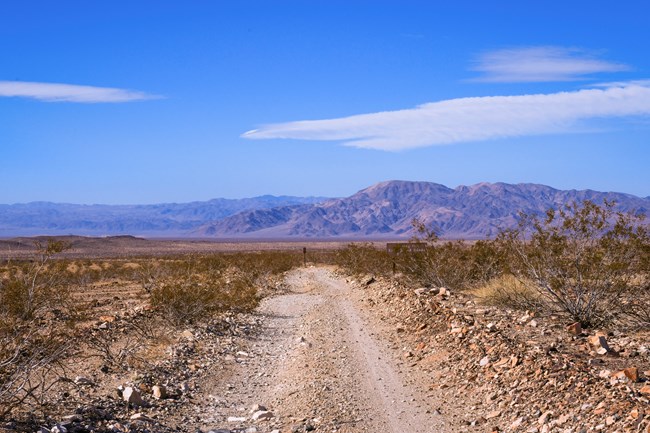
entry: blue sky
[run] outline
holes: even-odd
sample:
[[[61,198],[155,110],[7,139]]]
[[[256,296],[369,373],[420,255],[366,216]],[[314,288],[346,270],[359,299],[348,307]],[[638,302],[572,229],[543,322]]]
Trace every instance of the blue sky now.
[[[265,194],[346,196],[377,182],[392,179],[435,181],[451,187],[482,182],[541,183],[564,189],[594,189],[650,196],[650,58],[648,54],[650,3],[646,1],[448,2],[410,1],[110,1],[10,1],[3,1],[0,21],[0,204],[40,200],[81,203],[157,203],[245,197]]]

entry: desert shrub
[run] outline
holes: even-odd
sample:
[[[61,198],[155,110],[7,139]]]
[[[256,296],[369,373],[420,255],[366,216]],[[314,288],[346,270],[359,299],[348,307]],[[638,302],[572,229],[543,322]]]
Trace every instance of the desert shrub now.
[[[189,323],[208,319],[215,314],[226,311],[242,312],[252,310],[258,305],[259,299],[258,291],[268,285],[271,277],[287,271],[301,263],[301,255],[288,252],[262,252],[258,253],[245,253],[193,256],[162,261],[156,266],[143,266],[140,278],[144,288],[151,294],[151,305],[176,324]]]
[[[69,292],[65,284],[67,276],[64,262],[52,262],[52,257],[66,249],[66,244],[51,240],[46,243],[36,242],[37,254],[32,261],[6,264],[0,284],[0,420],[19,407],[27,406],[44,410],[49,391],[60,382],[66,380],[66,368],[65,357],[73,348],[71,337],[74,312],[69,302]]]
[[[469,248],[460,241],[454,242],[445,242],[437,244],[427,244],[423,251],[412,252],[406,251],[399,255],[399,267],[406,276],[416,285],[443,287],[457,289],[462,287],[468,281],[470,269],[468,265]]]
[[[393,264],[393,258],[385,250],[379,249],[370,243],[349,243],[347,247],[336,251],[334,259],[335,264],[342,268],[347,272],[353,275],[363,275],[368,274],[383,275],[387,275],[392,272]]]
[[[53,262],[52,257],[66,249],[67,245],[63,242],[50,240],[46,243],[36,242],[37,252],[33,260],[13,263],[7,266],[5,277],[0,282],[0,317],[27,320],[33,318],[36,312],[51,308],[60,308],[69,297],[65,267],[68,265],[63,261]]]
[[[148,364],[144,352],[162,341],[168,341],[167,332],[170,328],[168,324],[157,318],[147,314],[141,314],[121,324],[118,333],[113,327],[107,327],[103,329],[94,329],[89,332],[85,340],[87,347],[86,356],[100,358],[104,368],[108,368],[113,371],[125,371],[135,367]]]
[[[411,241],[425,247],[412,250],[407,248],[397,254],[398,267],[413,284],[429,286],[445,287],[460,290],[468,289],[486,283],[501,274],[504,268],[505,258],[501,249],[496,246],[494,242],[486,240],[472,243],[461,241],[440,241],[436,233],[417,220],[413,220],[413,224],[417,233]]]
[[[184,279],[168,279],[161,282],[151,291],[151,304],[176,324],[191,323],[207,319],[216,313],[228,310],[237,311],[245,311],[254,308],[258,303],[255,287],[247,283],[245,279],[239,279],[227,280],[223,279],[206,281],[202,278],[191,277]]]
[[[549,210],[543,220],[531,215],[522,214],[519,226],[514,229],[502,231],[496,242],[507,252],[511,269],[520,280],[534,282],[534,286],[549,304],[585,326],[601,325],[621,317],[625,299],[648,291],[648,279],[647,258],[649,242],[647,228],[643,225],[639,216],[614,212],[613,203],[605,202],[602,207],[586,200],[585,202],[568,205],[557,210]]]
[[[33,411],[37,409],[46,414],[48,403],[48,394],[57,384],[68,381],[67,375],[68,366],[65,360],[69,353],[73,348],[73,342],[67,329],[63,327],[56,327],[45,330],[36,328],[33,324],[25,323],[12,323],[2,322],[0,328],[0,420],[4,418],[17,408],[26,407]]]

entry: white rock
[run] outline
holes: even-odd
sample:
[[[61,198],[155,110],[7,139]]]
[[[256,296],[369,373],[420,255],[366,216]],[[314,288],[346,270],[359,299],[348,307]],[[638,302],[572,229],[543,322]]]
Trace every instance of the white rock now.
[[[91,380],[84,376],[76,376],[74,380],[75,384],[80,385],[92,385],[93,383]]]
[[[167,394],[167,391],[165,387],[161,385],[156,385],[152,387],[152,394],[155,399],[162,399],[166,398]]]
[[[136,389],[130,386],[124,388],[122,393],[122,397],[125,402],[138,406],[144,405],[144,401],[142,400],[140,392]]]
[[[247,420],[246,417],[234,417],[232,416],[227,418],[227,422],[232,423],[241,423],[246,421]]]
[[[253,420],[267,420],[273,418],[273,413],[269,411],[261,410],[254,413],[251,418]]]

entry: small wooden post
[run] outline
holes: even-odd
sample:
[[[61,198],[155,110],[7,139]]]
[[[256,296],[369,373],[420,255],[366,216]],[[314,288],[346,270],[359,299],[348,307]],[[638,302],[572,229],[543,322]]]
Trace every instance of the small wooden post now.
[[[307,250],[306,247],[303,247],[303,262],[305,268],[306,266],[306,254]]]

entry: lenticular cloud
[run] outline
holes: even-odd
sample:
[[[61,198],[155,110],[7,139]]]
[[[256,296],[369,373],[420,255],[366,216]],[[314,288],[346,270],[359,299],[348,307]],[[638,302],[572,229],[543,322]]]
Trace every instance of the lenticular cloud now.
[[[591,119],[650,115],[650,81],[639,81],[626,83],[615,83],[602,87],[560,93],[462,98],[424,104],[412,109],[358,115],[334,119],[299,121],[267,125],[245,133],[242,137],[252,139],[286,139],[342,141],[346,146],[393,151],[421,147],[513,137],[568,132],[574,130],[578,122]]]
[[[104,103],[111,103],[126,102],[158,98],[158,96],[146,94],[144,92],[115,88],[56,83],[29,82],[13,81],[0,81],[0,97],[19,97],[35,99],[48,102]]]

